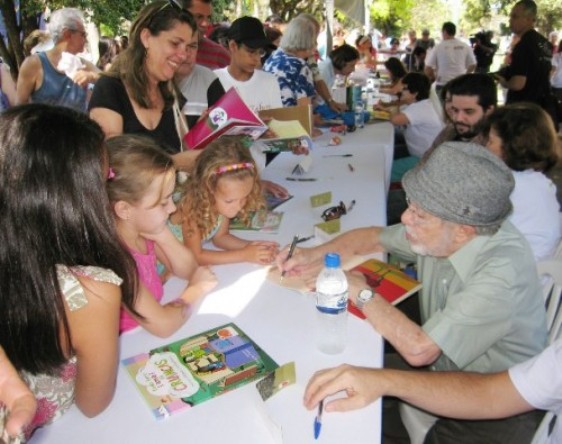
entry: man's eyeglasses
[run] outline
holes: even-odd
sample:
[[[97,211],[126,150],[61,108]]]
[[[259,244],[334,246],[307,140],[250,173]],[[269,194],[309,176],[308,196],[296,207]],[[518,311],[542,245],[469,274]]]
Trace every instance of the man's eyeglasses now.
[[[340,201],[339,205],[331,207],[327,209],[323,212],[321,217],[325,222],[337,219],[346,214],[353,209],[353,207],[355,204],[355,200],[352,200],[348,208],[343,201]]]

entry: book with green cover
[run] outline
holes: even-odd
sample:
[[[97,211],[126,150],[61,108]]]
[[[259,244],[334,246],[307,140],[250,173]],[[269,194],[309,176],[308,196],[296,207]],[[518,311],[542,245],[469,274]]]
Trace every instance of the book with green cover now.
[[[277,363],[237,326],[232,322],[186,338],[122,360],[122,363],[156,419],[165,418],[264,377],[279,367]]]

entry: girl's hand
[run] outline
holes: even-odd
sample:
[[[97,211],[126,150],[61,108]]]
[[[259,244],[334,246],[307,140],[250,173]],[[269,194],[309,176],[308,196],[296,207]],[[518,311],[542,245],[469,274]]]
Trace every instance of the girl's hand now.
[[[207,266],[199,266],[189,280],[189,284],[181,297],[186,302],[191,304],[214,289],[217,285],[218,281],[213,271]]]
[[[278,244],[271,242],[251,242],[243,248],[244,258],[245,256],[246,261],[263,265],[267,265],[273,263],[278,252]]]
[[[20,434],[23,428],[33,420],[37,405],[36,399],[27,386],[21,379],[4,352],[0,346],[0,402],[6,405],[9,413],[5,431],[11,437],[15,437]]]

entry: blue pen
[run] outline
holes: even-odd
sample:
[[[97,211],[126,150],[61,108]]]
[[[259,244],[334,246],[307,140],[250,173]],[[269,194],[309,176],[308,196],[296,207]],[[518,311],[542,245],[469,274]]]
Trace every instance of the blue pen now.
[[[321,400],[318,406],[318,412],[314,422],[314,438],[317,439],[319,437],[322,425],[322,418],[323,406],[324,400]]]

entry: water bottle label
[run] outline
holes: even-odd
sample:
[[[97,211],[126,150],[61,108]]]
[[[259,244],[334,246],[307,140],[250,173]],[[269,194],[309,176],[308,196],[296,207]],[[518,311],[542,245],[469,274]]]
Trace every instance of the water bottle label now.
[[[342,312],[347,309],[348,296],[348,292],[346,291],[339,294],[332,295],[328,295],[320,293],[317,293],[317,309],[321,312],[331,314],[337,314]]]
[[[336,315],[341,313],[345,311],[347,307],[339,308],[341,307],[333,308],[329,307],[317,306],[317,310],[322,313],[333,315]]]

